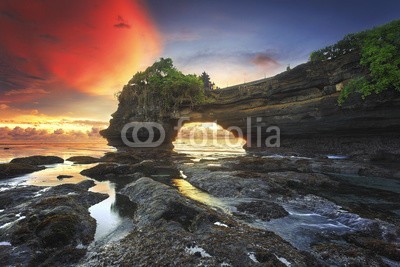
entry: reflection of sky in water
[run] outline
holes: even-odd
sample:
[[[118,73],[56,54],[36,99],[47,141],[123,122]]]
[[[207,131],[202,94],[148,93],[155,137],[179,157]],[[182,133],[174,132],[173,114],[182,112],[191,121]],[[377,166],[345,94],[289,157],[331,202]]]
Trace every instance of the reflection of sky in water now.
[[[19,157],[24,157],[36,155],[57,156],[66,159],[73,156],[86,156],[101,157],[107,152],[115,151],[115,148],[106,145],[101,143],[33,143],[29,144],[0,144],[0,163],[8,162],[14,158]],[[8,148],[10,149],[3,149]]]
[[[240,138],[236,138],[230,133],[215,123],[188,123],[182,127],[176,139],[173,143],[175,152],[186,154],[195,158],[194,161],[198,161],[202,159],[213,160],[225,157],[232,157],[244,155],[246,150],[242,149],[246,142]]]
[[[54,186],[69,183],[74,184],[78,183],[87,179],[86,177],[81,175],[80,173],[82,170],[90,168],[97,164],[79,165],[73,164],[72,162],[66,161],[62,164],[48,165],[46,169],[40,171],[25,175],[16,179],[24,179],[27,181],[23,184],[29,185],[44,186]],[[66,178],[61,180],[56,177],[60,175],[69,175],[74,176],[71,178]]]
[[[120,236],[128,232],[132,224],[130,219],[122,217],[115,202],[116,202],[115,185],[107,181],[101,182],[95,181],[96,185],[88,190],[90,191],[108,194],[108,198],[101,202],[96,204],[89,208],[90,215],[96,219],[97,225],[95,236],[95,242],[104,238],[109,238],[108,235],[112,234],[116,237]],[[0,162],[7,162],[16,157],[23,157],[35,155],[52,155],[61,157],[65,159],[72,156],[86,156],[101,157],[107,152],[116,150],[103,144],[30,144],[26,145],[6,145],[12,149],[6,150],[0,149]],[[3,186],[33,185],[38,186],[54,186],[62,184],[75,184],[88,179],[90,179],[80,174],[82,170],[90,168],[97,164],[84,164],[86,165],[74,164],[69,161],[63,162],[65,163],[49,165],[43,170],[18,177],[0,181]],[[74,177],[66,178],[61,180],[56,177],[60,175],[70,175]],[[118,228],[118,233],[114,235],[114,233]]]
[[[173,185],[176,186],[181,194],[189,198],[217,209],[221,209],[229,213],[229,209],[227,205],[225,205],[223,201],[220,199],[212,196],[207,193],[202,191],[198,189],[192,185],[187,181],[183,179],[173,179],[172,182]]]
[[[116,230],[123,220],[118,213],[113,207],[113,205],[115,202],[115,184],[108,182],[110,181],[100,182],[96,182],[96,186],[93,187],[89,190],[93,192],[107,193],[110,196],[102,202],[96,204],[89,208],[89,211],[92,217],[96,219],[97,225],[95,236],[95,240],[99,240],[105,237],[109,234]]]

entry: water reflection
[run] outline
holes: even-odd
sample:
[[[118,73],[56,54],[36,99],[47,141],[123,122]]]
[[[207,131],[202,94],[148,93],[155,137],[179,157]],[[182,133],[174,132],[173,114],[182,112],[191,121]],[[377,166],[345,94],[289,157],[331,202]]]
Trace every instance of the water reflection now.
[[[134,211],[135,207],[127,198],[116,194],[116,187],[122,187],[123,185],[117,185],[108,181],[100,182],[96,181],[96,185],[88,190],[95,192],[102,193],[110,195],[107,199],[90,207],[89,211],[92,217],[96,219],[97,225],[95,236],[95,241],[105,242],[110,239],[115,240],[126,235],[133,226],[131,218],[130,218]],[[0,162],[9,162],[12,158],[39,155],[49,155],[61,157],[65,159],[72,156],[84,156],[101,157],[107,152],[116,150],[104,144],[82,144],[72,143],[64,144],[58,143],[52,144],[6,144],[10,149],[0,149]],[[84,164],[86,165],[74,164],[68,160],[61,164],[47,165],[45,169],[37,172],[10,179],[0,181],[0,185],[5,186],[5,190],[8,188],[20,185],[30,185],[47,187],[65,184],[74,184],[90,179],[80,174],[81,171],[95,166],[97,164]],[[58,179],[58,175],[68,175],[72,178]]]
[[[223,157],[232,157],[245,154],[243,147],[246,143],[244,139],[235,137],[232,133],[224,129],[216,123],[210,122],[212,123],[189,123],[184,125],[180,130],[175,141],[173,143],[175,152],[184,153],[189,155],[195,157],[195,161],[202,159],[214,160]]]
[[[116,149],[107,145],[104,141],[104,143],[98,142],[100,143],[32,143],[24,144],[14,143],[4,144],[0,144],[0,163],[5,163],[10,161],[14,158],[19,157],[24,157],[36,155],[58,156],[66,159],[73,156],[88,156],[99,157],[103,156],[107,152],[117,151]],[[5,147],[10,149],[4,149]]]
[[[64,163],[51,165],[46,166],[46,169],[36,172],[22,176],[16,179],[23,180],[27,180],[23,183],[26,185],[45,186],[54,186],[64,184],[74,184],[78,183],[87,179],[86,177],[81,175],[80,172],[85,169],[90,168],[97,164],[78,165],[71,163],[73,162],[65,161]],[[56,178],[60,175],[68,175],[72,176],[71,178],[61,179]]]
[[[173,179],[172,182],[173,186],[177,187],[179,191],[182,195],[199,202],[212,207],[215,209],[220,209],[224,211],[225,212],[230,213],[230,210],[228,206],[220,199],[212,196],[205,192],[200,190],[192,185],[184,179],[178,179],[180,178],[176,179]]]
[[[115,238],[117,235],[116,231],[120,233],[123,232],[128,233],[127,229],[121,229],[121,225],[125,225],[125,228],[127,224],[131,226],[132,224],[130,219],[125,217],[129,215],[133,215],[134,211],[134,207],[131,202],[120,195],[115,193],[115,184],[108,181],[95,184],[97,185],[93,187],[89,190],[93,192],[107,193],[110,196],[105,200],[96,204],[89,208],[90,215],[96,219],[97,225],[94,240],[97,241],[108,238],[111,234]]]
[[[108,194],[108,198],[94,205],[89,208],[90,215],[96,220],[97,225],[95,235],[95,242],[109,237],[109,235],[113,234],[115,239],[114,232],[118,231],[120,235],[128,230],[132,224],[126,216],[133,213],[134,211],[131,212],[133,203],[129,202],[121,196],[116,194],[116,184],[109,181],[104,181],[102,182],[96,181],[96,185],[88,190],[94,192]],[[54,186],[62,184],[75,184],[88,179],[87,177],[81,175],[80,172],[85,169],[95,166],[96,164],[79,165],[68,161],[66,161],[62,164],[49,165],[45,170],[23,176],[19,178],[13,178],[25,182],[21,183],[26,185],[47,186]],[[71,178],[60,180],[56,177],[61,174],[74,176]],[[124,225],[124,229],[118,229],[122,225]]]

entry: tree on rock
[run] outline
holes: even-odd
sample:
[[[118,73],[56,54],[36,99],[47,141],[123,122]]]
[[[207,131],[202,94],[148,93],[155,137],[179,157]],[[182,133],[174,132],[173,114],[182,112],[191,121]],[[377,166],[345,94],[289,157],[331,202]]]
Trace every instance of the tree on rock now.
[[[162,58],[142,72],[137,72],[123,89],[119,97],[120,102],[126,101],[134,104],[144,118],[159,118],[168,113],[176,111],[180,105],[184,104],[193,106],[204,101],[204,93],[203,82],[198,76],[190,74],[186,75],[174,67],[172,59],[168,58]]]
[[[204,71],[201,75],[200,77],[203,82],[204,86],[205,89],[208,90],[212,90],[212,88],[213,84],[211,83],[209,75]]]

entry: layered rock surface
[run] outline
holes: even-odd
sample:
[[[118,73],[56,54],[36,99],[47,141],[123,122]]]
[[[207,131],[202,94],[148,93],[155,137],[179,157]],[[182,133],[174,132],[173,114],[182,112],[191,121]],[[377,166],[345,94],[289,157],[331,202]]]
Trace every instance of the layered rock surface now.
[[[257,127],[261,127],[261,139],[265,140],[268,135],[265,131],[268,126],[279,126],[282,137],[281,142],[282,147],[299,148],[308,144],[314,147],[324,147],[328,150],[345,150],[359,138],[366,138],[370,146],[387,150],[400,143],[398,135],[400,128],[400,94],[389,90],[379,95],[372,95],[363,101],[358,95],[352,96],[341,108],[337,102],[338,95],[348,81],[353,78],[364,75],[368,72],[360,66],[358,54],[348,54],[334,60],[321,62],[308,62],[271,78],[211,92],[207,103],[190,108],[183,105],[176,113],[157,118],[157,121],[163,125],[166,132],[165,144],[170,144],[178,134],[175,128],[180,117],[190,117],[190,122],[198,122],[215,121],[225,128],[236,126],[240,128],[245,138],[250,135],[252,142],[248,146],[254,148],[257,144]],[[113,115],[109,128],[101,133],[112,143],[118,143],[121,139],[121,130],[126,123],[133,121],[149,121],[143,114],[143,107],[139,107],[127,98],[119,103],[118,109]],[[251,127],[247,126],[250,117]],[[375,153],[376,149],[371,148]],[[361,145],[362,149],[366,146]]]

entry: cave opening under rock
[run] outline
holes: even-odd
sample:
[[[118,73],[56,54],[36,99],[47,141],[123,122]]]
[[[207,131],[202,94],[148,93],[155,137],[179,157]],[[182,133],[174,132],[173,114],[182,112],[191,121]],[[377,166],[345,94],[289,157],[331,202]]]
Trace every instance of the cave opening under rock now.
[[[244,154],[245,152],[243,147],[246,143],[242,136],[235,137],[239,133],[232,128],[230,132],[214,122],[193,122],[184,124],[180,129],[173,143],[175,151],[179,153],[194,154],[201,154],[228,155]]]

